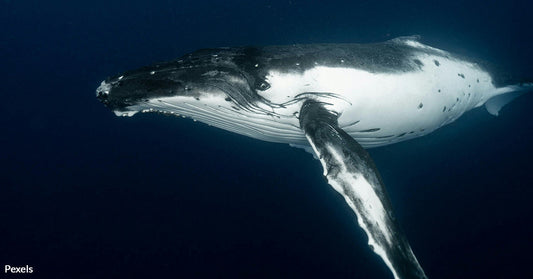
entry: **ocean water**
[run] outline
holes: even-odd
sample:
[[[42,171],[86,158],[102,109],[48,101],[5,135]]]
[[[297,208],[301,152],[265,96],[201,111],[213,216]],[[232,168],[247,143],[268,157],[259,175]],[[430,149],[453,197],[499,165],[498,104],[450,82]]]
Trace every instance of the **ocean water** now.
[[[154,62],[173,59],[202,47],[312,43],[378,42],[402,35],[420,34],[426,44],[488,61],[515,75],[533,78],[533,26],[530,19],[533,5],[525,1],[436,1],[270,1],[29,1],[1,0],[0,5],[1,110],[0,163],[0,266],[32,266],[33,274],[0,274],[4,278],[250,278],[393,278],[386,266],[366,245],[366,237],[357,225],[352,212],[323,178],[320,163],[301,150],[284,145],[258,141],[185,119],[148,114],[119,119],[95,99],[95,89],[105,77]],[[531,261],[533,226],[532,179],[533,91],[505,107],[497,118],[480,108],[467,113],[457,121],[423,138],[370,150],[389,191],[396,214],[428,278],[532,278]]]

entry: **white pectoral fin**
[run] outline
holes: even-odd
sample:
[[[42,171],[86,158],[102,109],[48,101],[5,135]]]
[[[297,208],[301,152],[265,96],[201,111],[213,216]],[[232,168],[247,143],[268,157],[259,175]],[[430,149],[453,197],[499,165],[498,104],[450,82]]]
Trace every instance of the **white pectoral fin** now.
[[[302,149],[306,151],[306,152],[310,154],[316,159],[318,159],[317,155],[316,154],[312,148],[311,146],[307,145],[290,144],[291,147]]]
[[[392,209],[382,182],[368,153],[351,137],[337,126],[337,115],[326,110],[322,103],[314,101],[306,101],[302,107],[300,114],[300,126],[304,131],[309,142],[318,156],[329,184],[344,197],[346,201],[356,214],[358,223],[366,233],[369,239],[369,245],[384,261],[392,272],[395,278],[427,278],[412,251],[406,239],[401,232],[392,214]]]

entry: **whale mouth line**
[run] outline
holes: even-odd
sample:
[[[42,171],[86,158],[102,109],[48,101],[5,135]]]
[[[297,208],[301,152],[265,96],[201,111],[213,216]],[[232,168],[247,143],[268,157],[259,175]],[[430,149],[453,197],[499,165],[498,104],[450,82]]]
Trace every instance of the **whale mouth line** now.
[[[229,93],[227,96],[235,106],[226,108],[227,109],[236,111],[241,110],[251,113],[258,113],[272,117],[285,118],[295,117],[295,114],[282,114],[275,111],[278,109],[283,109],[289,106],[297,105],[309,99],[322,99],[322,102],[327,105],[333,105],[325,100],[328,99],[336,99],[341,100],[352,106],[352,103],[338,94],[326,92],[305,92],[295,95],[294,98],[288,101],[280,103],[274,103],[261,96],[259,100],[251,101],[247,101],[243,104]],[[114,114],[119,117],[131,117],[139,113],[156,113],[166,115],[180,116],[184,118],[190,118],[184,113],[179,113],[180,106],[168,101],[163,98],[156,98],[151,100],[147,100],[142,103],[136,104],[119,109],[113,110]],[[107,96],[111,90],[112,84],[103,81],[98,88],[96,94],[100,101],[106,104],[107,100]],[[258,104],[263,104],[267,107],[263,107]],[[157,105],[158,102],[162,105]]]
[[[137,114],[148,114],[152,113],[155,114],[172,115],[185,117],[185,116],[173,111],[165,110],[160,110],[154,109],[150,108],[152,109],[145,109],[138,111],[121,111],[115,110],[114,112],[116,116],[121,117],[131,117]]]

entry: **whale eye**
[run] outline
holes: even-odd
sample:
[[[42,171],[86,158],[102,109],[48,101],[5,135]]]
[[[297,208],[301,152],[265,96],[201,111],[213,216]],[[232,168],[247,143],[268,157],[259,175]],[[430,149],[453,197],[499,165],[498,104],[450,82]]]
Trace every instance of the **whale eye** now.
[[[259,83],[257,87],[257,89],[263,91],[269,89],[271,87],[270,84],[265,81],[263,81]]]

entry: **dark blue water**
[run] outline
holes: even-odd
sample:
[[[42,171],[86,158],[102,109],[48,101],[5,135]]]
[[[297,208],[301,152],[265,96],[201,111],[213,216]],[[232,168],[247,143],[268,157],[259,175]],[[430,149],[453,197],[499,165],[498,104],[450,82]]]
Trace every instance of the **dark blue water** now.
[[[412,1],[408,4],[379,1],[82,1],[27,1],[1,0],[0,5],[0,75],[1,79],[0,126],[0,266],[6,265],[34,267],[33,275],[9,275],[7,278],[392,278],[388,269],[366,246],[366,239],[343,200],[326,183],[319,163],[306,153],[285,145],[261,142],[184,119],[155,115],[117,118],[93,97],[100,80],[123,71],[161,60],[169,60],[201,47],[331,42],[376,42],[402,35],[420,34],[428,44],[492,62],[512,72],[533,78],[533,27],[530,21],[532,6],[525,1],[497,1],[446,2]],[[424,138],[371,150],[390,193],[397,216],[429,278],[531,278],[533,169],[531,164],[533,131],[533,96],[531,92],[506,107],[497,118],[480,109],[470,112],[458,121]]]

